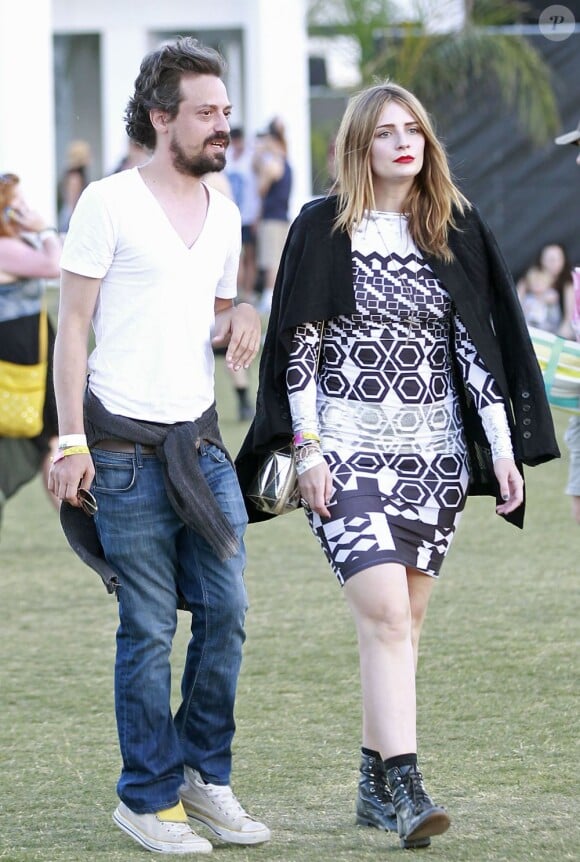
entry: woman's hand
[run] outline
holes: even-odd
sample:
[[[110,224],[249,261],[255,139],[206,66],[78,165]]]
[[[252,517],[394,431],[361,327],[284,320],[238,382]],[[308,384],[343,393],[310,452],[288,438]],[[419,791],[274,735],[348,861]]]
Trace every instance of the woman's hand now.
[[[31,209],[23,203],[10,209],[10,218],[22,232],[36,233],[47,228],[49,223],[37,212]]]
[[[494,463],[494,471],[498,482],[501,497],[504,502],[496,507],[496,513],[499,515],[505,515],[517,509],[522,503],[524,498],[523,493],[523,489],[524,485],[523,478],[512,459],[506,458],[499,458]]]
[[[329,518],[330,514],[327,508],[333,493],[333,486],[330,471],[326,462],[322,462],[310,468],[297,478],[302,501],[308,508],[322,517]]]

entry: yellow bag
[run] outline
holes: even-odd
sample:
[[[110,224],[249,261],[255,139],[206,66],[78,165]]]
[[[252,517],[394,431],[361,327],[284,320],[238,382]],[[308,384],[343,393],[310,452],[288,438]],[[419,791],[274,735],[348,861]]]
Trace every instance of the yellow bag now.
[[[23,365],[0,360],[0,437],[29,438],[37,436],[43,430],[43,412],[46,388],[48,341],[48,324],[46,307],[42,307],[39,322],[39,363],[31,365]]]
[[[576,415],[580,414],[580,343],[565,339],[557,335],[532,327],[528,327],[532,342],[543,376],[549,403],[554,407]]]

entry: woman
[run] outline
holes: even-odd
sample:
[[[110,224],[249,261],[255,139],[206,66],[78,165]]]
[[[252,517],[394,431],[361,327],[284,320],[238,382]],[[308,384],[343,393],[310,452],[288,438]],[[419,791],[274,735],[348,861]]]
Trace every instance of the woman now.
[[[249,391],[250,379],[248,370],[244,368],[233,370],[226,365],[226,372],[231,382],[236,397],[239,421],[247,421],[253,417],[254,413],[249,397]],[[223,172],[212,172],[204,176],[204,182],[219,191],[231,200],[235,201],[232,185],[227,174]],[[225,356],[226,352],[226,347],[216,347],[213,354]],[[248,301],[240,297],[238,301]]]
[[[534,263],[517,282],[518,293],[528,325],[559,334],[566,338],[573,338],[572,321],[572,313],[574,301],[571,272],[572,268],[565,247],[559,243],[546,243],[541,249]]]
[[[60,234],[65,234],[68,230],[71,215],[82,193],[89,181],[89,171],[92,159],[91,147],[86,140],[72,140],[68,146],[66,158],[66,167],[58,187],[59,208],[58,219],[58,226]]]
[[[288,150],[284,125],[280,117],[275,117],[268,126],[266,134],[259,140],[253,162],[256,173],[258,193],[261,199],[261,207],[257,237],[258,267],[264,274],[264,284],[259,306],[260,312],[265,315],[269,314],[277,268],[278,267],[289,227],[288,212],[293,179],[291,166],[288,160]]]
[[[0,359],[19,364],[38,363],[40,310],[44,301],[45,279],[58,277],[61,245],[56,229],[51,227],[41,215],[29,208],[22,194],[18,176],[9,173],[0,175]],[[57,415],[52,383],[52,350],[54,335],[49,324],[48,351],[49,358],[42,434],[31,439],[0,438],[0,510],[5,500],[41,469],[46,480],[50,463],[49,455],[57,442]]]
[[[450,826],[448,813],[429,799],[417,763],[415,679],[419,640],[431,593],[452,539],[468,493],[496,495],[496,513],[521,526],[523,521],[523,481],[520,463],[536,464],[559,456],[544,389],[515,290],[489,230],[452,181],[445,155],[422,105],[405,89],[390,83],[369,88],[351,100],[340,127],[336,144],[337,196],[308,204],[293,224],[280,267],[261,365],[256,417],[236,462],[242,488],[249,487],[260,452],[293,440],[302,501],[311,526],[336,575],[353,616],[358,636],[363,705],[362,754],[356,822],[398,832],[403,848],[423,847]],[[247,502],[250,520],[264,518]],[[322,359],[317,370],[317,350],[322,329]]]

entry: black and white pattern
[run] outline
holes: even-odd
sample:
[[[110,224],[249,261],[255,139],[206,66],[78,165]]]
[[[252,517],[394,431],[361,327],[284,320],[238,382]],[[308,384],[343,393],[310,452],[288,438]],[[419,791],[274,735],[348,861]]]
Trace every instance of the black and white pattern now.
[[[437,576],[464,507],[468,481],[466,451],[451,364],[450,341],[452,325],[461,372],[479,411],[495,404],[505,419],[501,396],[477,352],[446,291],[410,239],[405,218],[396,214],[378,213],[365,220],[353,238],[353,273],[357,311],[350,317],[341,317],[325,322],[320,370],[316,380],[319,333],[316,323],[299,326],[295,331],[287,379],[294,431],[318,431],[333,478],[334,492],[329,508],[332,518],[322,521],[316,513],[309,514],[310,523],[341,583],[357,572],[380,563],[397,562]]]

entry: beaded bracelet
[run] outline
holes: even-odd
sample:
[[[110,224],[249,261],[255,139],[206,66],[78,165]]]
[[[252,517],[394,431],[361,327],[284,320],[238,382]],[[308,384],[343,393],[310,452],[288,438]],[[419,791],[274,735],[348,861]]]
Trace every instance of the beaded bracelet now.
[[[322,452],[319,441],[309,440],[299,447],[294,449],[294,458],[297,475],[301,475],[308,470],[317,465],[324,462],[324,458]]]
[[[295,462],[298,464],[310,457],[313,452],[321,453],[320,443],[318,441],[310,440],[295,448],[294,453]]]
[[[310,450],[305,457],[295,461],[295,466],[297,475],[300,476],[308,470],[320,464],[324,463],[324,457],[321,450],[318,448],[312,447],[308,447]]]

